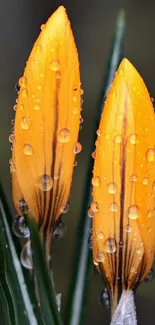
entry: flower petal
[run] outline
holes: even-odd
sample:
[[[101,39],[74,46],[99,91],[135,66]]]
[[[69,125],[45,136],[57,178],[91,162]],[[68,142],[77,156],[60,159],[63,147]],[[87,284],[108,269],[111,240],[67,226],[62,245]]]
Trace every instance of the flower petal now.
[[[118,286],[120,291],[127,289],[131,289],[146,276],[153,262],[155,249],[155,192],[154,188],[155,172],[155,120],[153,107],[148,92],[142,79],[136,70],[128,60],[124,59],[121,63],[115,77],[105,103],[99,129],[99,135],[97,140],[96,155],[93,180],[93,199],[98,205],[93,222],[93,249],[94,261],[99,264],[98,268],[103,271],[105,279],[109,284],[113,296],[118,294]]]
[[[64,8],[61,6],[49,19],[46,24],[41,26],[42,30],[33,48],[29,58],[23,75],[19,80],[20,87],[15,120],[15,139],[13,147],[13,157],[16,168],[16,173],[17,181],[13,183],[13,195],[16,208],[17,206],[18,190],[17,183],[30,210],[41,229],[41,231],[46,230],[50,233],[54,222],[56,221],[62,212],[62,208],[67,202],[70,190],[75,155],[74,148],[77,142],[79,128],[80,110],[80,80],[78,56],[69,21]]]

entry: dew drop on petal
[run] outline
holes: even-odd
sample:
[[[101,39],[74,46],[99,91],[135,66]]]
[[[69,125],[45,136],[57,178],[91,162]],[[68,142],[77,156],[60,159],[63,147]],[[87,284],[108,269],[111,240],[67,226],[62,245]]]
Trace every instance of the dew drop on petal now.
[[[122,143],[122,136],[120,135],[116,135],[114,139],[114,142],[119,144]]]
[[[92,178],[92,182],[93,186],[98,187],[100,187],[101,181],[99,176],[95,176]]]
[[[90,208],[88,211],[88,215],[90,218],[94,218],[94,211]]]
[[[136,144],[137,142],[137,135],[134,133],[129,136],[129,140],[131,144]]]
[[[93,211],[96,212],[98,211],[98,203],[95,201],[94,200],[91,204],[91,206],[90,206]]]
[[[65,128],[61,130],[60,131],[58,134],[58,141],[62,143],[66,143],[69,142],[70,138],[70,131],[66,128]]]
[[[75,160],[73,164],[73,167],[76,167],[77,165],[77,161]]]
[[[147,213],[147,217],[150,218],[153,216],[153,213],[150,209]]]
[[[62,72],[58,71],[56,73],[56,78],[58,81],[61,77],[61,73]]]
[[[79,114],[80,112],[80,107],[76,106],[74,106],[73,109],[73,114]]]
[[[82,145],[78,142],[77,142],[74,148],[74,152],[75,154],[80,153],[82,149]]]
[[[152,162],[155,161],[155,150],[151,148],[149,149],[148,150],[146,154],[146,157],[148,161],[148,162]]]
[[[58,174],[55,174],[53,178],[54,180],[58,180],[59,176]]]
[[[111,194],[115,194],[116,192],[116,184],[113,182],[112,182],[108,184],[108,193]]]
[[[50,191],[53,186],[53,180],[49,175],[45,174],[41,176],[38,184],[37,184],[38,186],[41,190],[47,192],[45,191]]]
[[[139,247],[136,251],[137,254],[141,255],[143,252],[144,251],[140,248]]]
[[[109,238],[105,240],[104,244],[104,248],[107,253],[114,253],[116,250],[116,242],[114,238]]]
[[[63,214],[68,212],[69,210],[69,204],[67,203],[60,208],[61,213],[63,213]]]
[[[131,182],[137,182],[137,177],[134,173],[131,177]]]
[[[9,136],[9,141],[12,145],[14,143],[15,139],[15,137],[13,133]]]
[[[112,202],[110,206],[110,211],[115,212],[118,210],[118,206],[117,206],[116,202]]]
[[[96,236],[98,238],[96,239],[103,240],[105,237],[103,232],[98,232]]]
[[[81,115],[79,122],[79,124],[82,124],[84,121],[83,117]]]
[[[14,105],[13,108],[14,111],[18,110],[17,109],[17,105]]]
[[[22,250],[20,257],[22,265],[26,268],[29,269],[33,269],[32,251],[31,243],[30,239],[25,245]]]
[[[148,178],[144,177],[142,180],[142,184],[144,185],[148,185]]]
[[[129,233],[133,231],[132,230],[131,224],[130,226],[129,224],[125,226],[125,232]]]
[[[23,77],[20,77],[18,81],[19,87],[24,88],[26,88],[27,82],[27,80],[25,76],[21,76]]]
[[[98,262],[104,262],[105,258],[104,254],[101,250],[101,252],[98,252],[96,256],[97,263]]]
[[[24,216],[18,216],[13,222],[12,229],[14,233],[17,237],[24,238],[28,238],[30,235],[30,231],[25,220]]]
[[[91,156],[92,156],[93,159],[97,158],[96,157],[96,150],[94,150],[94,151]]]
[[[137,219],[138,217],[139,219],[139,207],[136,205],[131,205],[128,210],[128,217],[133,220]]]
[[[28,130],[30,126],[31,122],[31,119],[27,117],[23,116],[25,117],[22,117],[20,124],[21,128],[24,130]]]
[[[25,88],[21,90],[21,94],[23,98],[26,98],[28,94],[27,89],[26,90]]]
[[[12,173],[16,171],[16,167],[15,164],[12,159],[9,160],[10,168],[10,172]]]
[[[55,71],[61,70],[60,69],[60,62],[58,60],[55,60],[51,61],[51,62],[49,66],[50,70]]]
[[[29,144],[25,144],[24,147],[24,154],[29,156],[30,154],[30,156],[33,155],[33,149],[31,145]]]

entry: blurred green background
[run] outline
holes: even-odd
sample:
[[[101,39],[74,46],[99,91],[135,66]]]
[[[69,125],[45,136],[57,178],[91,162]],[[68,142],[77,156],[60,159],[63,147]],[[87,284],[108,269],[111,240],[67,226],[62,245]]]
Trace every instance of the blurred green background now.
[[[65,6],[71,22],[80,58],[82,86],[84,90],[84,102],[83,109],[84,123],[80,138],[84,149],[77,159],[78,165],[75,170],[71,195],[71,205],[69,213],[65,217],[65,222],[67,226],[67,231],[66,235],[63,239],[54,241],[53,254],[54,274],[57,292],[62,292],[62,313],[64,313],[67,295],[71,279],[71,271],[73,266],[75,253],[76,233],[80,216],[82,213],[83,194],[85,189],[85,182],[87,174],[87,170],[91,153],[93,135],[92,134],[93,124],[96,117],[98,102],[103,85],[104,76],[105,72],[118,9],[123,8],[127,11],[127,25],[125,43],[124,54],[136,67],[143,77],[152,97],[155,97],[155,44],[154,40],[155,20],[155,1],[133,0],[116,1],[108,0],[66,0],[62,1],[50,0],[0,0],[0,140],[0,176],[11,208],[15,216],[11,198],[11,187],[8,161],[11,156],[10,145],[9,147],[8,138],[11,128],[11,120],[14,116],[13,106],[16,98],[15,85],[18,79],[22,74],[27,59],[34,42],[39,33],[41,24],[45,22],[55,9],[61,4]],[[85,325],[103,324],[108,325],[110,320],[110,314],[99,302],[99,294],[103,287],[100,277],[94,273],[92,268],[88,283],[89,287],[86,311]],[[143,284],[136,294],[136,300],[138,319],[140,325],[154,325],[155,321],[155,281],[149,283]]]

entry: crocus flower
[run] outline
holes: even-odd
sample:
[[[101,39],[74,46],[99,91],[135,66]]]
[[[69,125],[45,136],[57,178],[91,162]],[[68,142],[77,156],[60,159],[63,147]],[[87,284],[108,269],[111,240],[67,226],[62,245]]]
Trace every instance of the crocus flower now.
[[[127,59],[123,59],[116,74],[105,103],[98,132],[98,138],[96,144],[96,155],[92,181],[93,187],[93,201],[91,206],[91,210],[94,215],[93,224],[93,259],[97,267],[109,289],[112,305],[112,313],[114,312],[121,294],[127,293],[134,289],[147,275],[153,263],[155,250],[155,119],[153,106],[148,92],[142,79],[134,67]]]
[[[40,230],[41,236],[45,238],[48,248],[51,238],[51,234],[55,223],[61,214],[68,211],[68,206],[67,202],[71,185],[75,155],[81,151],[81,145],[77,142],[81,107],[81,93],[78,55],[71,29],[69,21],[64,8],[61,5],[45,24],[41,26],[41,32],[33,47],[32,51],[27,62],[23,76],[19,80],[18,84],[20,88],[17,101],[14,129],[14,135],[10,135],[10,140],[13,144],[13,150],[11,164],[13,195],[14,203],[19,214],[21,215],[25,204],[31,212]]]

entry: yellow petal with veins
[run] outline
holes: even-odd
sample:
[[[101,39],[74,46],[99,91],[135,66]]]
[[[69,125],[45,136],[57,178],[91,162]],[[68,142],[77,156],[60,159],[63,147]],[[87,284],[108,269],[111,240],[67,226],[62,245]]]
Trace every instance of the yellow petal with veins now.
[[[105,103],[99,129],[101,134],[98,137],[98,145],[96,149],[96,154],[93,181],[93,199],[98,205],[93,222],[93,256],[94,260],[109,286],[112,297],[116,301],[123,290],[132,289],[145,278],[150,269],[153,262],[155,249],[155,154],[155,123],[154,110],[148,92],[142,79],[134,67],[127,59],[123,59],[116,74]],[[99,236],[100,232],[104,235]],[[98,182],[94,182],[95,178]]]
[[[19,189],[31,212],[40,228],[41,233],[46,232],[50,239],[53,225],[63,211],[63,208],[67,202],[70,190],[75,156],[79,127],[80,112],[81,108],[80,93],[81,93],[78,55],[68,18],[65,9],[61,6],[49,19],[46,24],[41,27],[42,30],[34,46],[27,62],[24,74],[19,80],[20,89],[18,99],[15,120],[15,139],[13,147],[13,160],[16,167],[16,171],[13,176],[13,196],[15,205],[18,210],[18,201],[22,198],[19,194]]]

